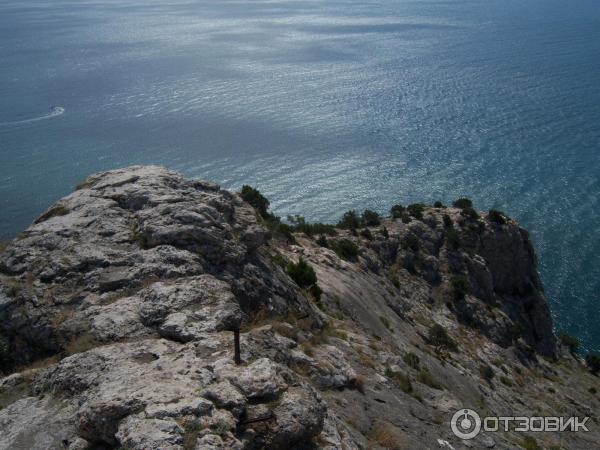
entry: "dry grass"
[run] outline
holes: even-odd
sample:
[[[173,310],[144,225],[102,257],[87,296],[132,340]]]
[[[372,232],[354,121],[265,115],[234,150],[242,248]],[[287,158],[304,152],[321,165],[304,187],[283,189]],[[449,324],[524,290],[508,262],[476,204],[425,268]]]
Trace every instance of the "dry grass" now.
[[[368,355],[361,350],[358,350],[359,361],[361,365],[372,368],[374,369],[376,365],[374,360]]]
[[[399,435],[391,425],[384,423],[376,423],[371,429],[369,433],[369,441],[389,450],[402,450],[406,447],[403,446]]]
[[[365,388],[366,376],[365,376],[361,374],[357,374],[356,378],[353,380],[352,387],[353,387],[363,394],[365,393]]]
[[[441,390],[443,389],[442,385],[434,378],[430,371],[426,368],[423,368],[418,371],[417,376],[417,381],[430,387],[434,389]]]
[[[68,356],[75,354],[85,352],[99,345],[96,340],[90,333],[85,333],[71,340],[65,347],[65,354]]]

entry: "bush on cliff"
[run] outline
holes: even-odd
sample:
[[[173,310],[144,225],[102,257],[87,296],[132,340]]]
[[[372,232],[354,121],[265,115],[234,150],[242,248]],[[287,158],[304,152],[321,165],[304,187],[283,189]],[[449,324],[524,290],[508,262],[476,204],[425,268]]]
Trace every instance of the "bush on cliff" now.
[[[366,226],[378,226],[380,223],[380,217],[378,213],[374,211],[367,209],[363,212],[362,217],[362,221],[365,227]]]
[[[10,360],[9,347],[8,340],[4,336],[0,335],[0,374],[7,371],[9,364]]]
[[[472,220],[476,220],[480,217],[476,210],[471,207],[467,207],[462,209],[461,214],[462,216]]]
[[[446,236],[446,241],[448,246],[453,249],[457,249],[460,245],[460,235],[458,231],[452,228],[447,231]]]
[[[356,244],[352,241],[348,239],[339,239],[333,244],[333,248],[336,253],[341,258],[345,260],[351,261],[355,260],[358,255],[359,250]]]
[[[429,328],[428,335],[428,340],[430,344],[436,347],[441,348],[445,348],[450,351],[453,351],[457,349],[457,345],[455,341],[450,337],[444,328],[440,325],[436,323]]]
[[[288,274],[300,287],[305,288],[317,283],[317,277],[315,272],[313,268],[301,257],[300,257],[297,263],[289,263],[287,269]]]
[[[579,339],[565,332],[558,332],[557,336],[563,345],[564,345],[568,348],[571,353],[576,353],[580,345],[580,343]]]
[[[600,370],[600,354],[593,352],[587,355],[585,359],[587,365],[592,374],[597,375]]]
[[[390,210],[390,214],[392,218],[401,218],[403,213],[405,209],[404,206],[403,206],[399,204],[395,204],[397,205],[393,205]]]
[[[269,200],[265,197],[256,189],[247,185],[242,186],[241,195],[242,199],[248,203],[256,209],[263,218],[268,218],[269,216],[268,210],[269,206]]]
[[[453,202],[453,207],[463,209],[468,208],[472,208],[473,204],[471,200],[467,198],[459,198]]]
[[[481,366],[480,364],[479,370],[481,377],[485,380],[489,382],[493,379],[495,375],[494,370],[490,366],[486,364],[482,364]]]
[[[317,240],[316,239],[316,244],[322,247],[326,248],[330,245],[328,245],[328,241],[325,235],[321,234]]]
[[[312,223],[306,222],[305,217],[298,215],[293,216],[288,216],[287,219],[290,223],[294,232],[300,232],[305,234],[308,236],[313,236],[319,234],[324,235],[328,235],[332,236],[337,234],[337,232],[334,225],[321,223],[320,222]]]
[[[321,298],[322,291],[317,283],[317,277],[313,268],[301,257],[300,257],[297,263],[289,263],[287,267],[287,274],[302,288],[308,288],[309,291],[317,301]]]
[[[497,224],[502,225],[506,223],[506,216],[503,212],[495,210],[496,209],[490,209],[488,213],[488,219],[492,222]]]
[[[451,284],[452,293],[454,300],[460,300],[464,298],[466,294],[468,294],[470,290],[470,286],[468,280],[463,276],[454,276],[451,280],[450,284]]]
[[[408,205],[407,210],[410,215],[411,216],[419,220],[423,218],[424,205],[419,203],[414,203],[416,204],[412,204]]]
[[[341,219],[338,223],[338,227],[348,229],[354,230],[362,225],[361,219],[355,210],[350,210],[343,214]]]
[[[420,247],[419,239],[415,236],[415,235],[411,234],[405,237],[401,242],[401,247],[406,250],[410,249],[414,252],[418,251]]]
[[[364,228],[360,233],[360,236],[368,240],[372,240],[373,238],[373,236],[371,232],[368,228]]]
[[[445,227],[451,227],[453,224],[452,218],[447,214],[444,214],[443,217],[443,222]]]

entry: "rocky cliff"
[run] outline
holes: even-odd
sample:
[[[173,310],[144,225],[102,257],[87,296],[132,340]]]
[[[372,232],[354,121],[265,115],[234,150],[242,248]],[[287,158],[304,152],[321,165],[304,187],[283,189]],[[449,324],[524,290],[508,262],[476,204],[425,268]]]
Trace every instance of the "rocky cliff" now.
[[[593,448],[599,437],[596,427],[598,400],[591,390],[598,383],[578,359],[562,349],[554,336],[550,313],[536,269],[535,254],[526,231],[511,220],[470,217],[457,208],[425,208],[410,218],[388,219],[360,230],[327,228],[327,238],[297,229],[283,233],[239,196],[209,182],[189,180],[161,167],[133,167],[90,176],[72,193],[46,211],[0,253],[0,368],[6,377],[0,379],[0,449],[332,449],[527,448]],[[465,442],[452,435],[448,421],[460,407],[471,407],[483,414],[592,416],[591,433],[487,433]],[[301,258],[315,271],[318,288],[299,286],[285,270]],[[241,364],[234,364],[234,333],[240,331]]]

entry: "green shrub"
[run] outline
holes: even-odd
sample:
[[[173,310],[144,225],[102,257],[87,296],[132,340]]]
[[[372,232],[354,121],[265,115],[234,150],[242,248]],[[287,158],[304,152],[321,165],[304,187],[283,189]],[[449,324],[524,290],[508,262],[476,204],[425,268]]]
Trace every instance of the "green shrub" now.
[[[362,221],[365,227],[366,226],[378,226],[380,223],[380,217],[378,213],[374,211],[366,209],[363,213],[362,216]]]
[[[413,252],[417,252],[420,248],[420,244],[419,240],[415,235],[411,234],[409,235],[408,235],[403,239],[401,243],[401,247],[406,250],[409,249],[413,251]]]
[[[511,324],[510,332],[514,341],[518,340],[523,334],[525,330],[523,325],[519,323],[515,323],[513,322],[512,326]]]
[[[411,218],[407,213],[403,213],[402,215],[402,219],[401,219],[404,224],[410,223],[412,219]]]
[[[501,225],[506,223],[506,215],[502,212],[496,210],[494,209],[490,209],[488,213],[488,218],[490,221]]]
[[[242,199],[248,203],[256,209],[263,218],[267,218],[268,216],[269,200],[262,195],[258,190],[247,185],[243,185],[241,192]]]
[[[444,328],[440,325],[436,323],[429,328],[428,335],[428,340],[430,344],[436,347],[441,348],[445,348],[450,351],[453,351],[457,349],[457,345],[455,341],[450,337]]]
[[[333,244],[333,248],[336,253],[341,258],[345,260],[351,261],[356,260],[359,252],[357,245],[352,241],[348,239],[339,239]]]
[[[423,218],[424,205],[419,203],[414,203],[416,204],[409,204],[407,208],[407,212],[413,217],[419,220]]]
[[[311,285],[309,289],[309,291],[315,299],[315,300],[319,301],[321,300],[322,290],[318,285],[318,284],[314,283],[316,284]]]
[[[445,207],[441,201],[437,201],[435,202],[434,202],[433,206],[436,208],[445,208]]]
[[[343,214],[342,218],[338,223],[338,227],[347,229],[351,229],[353,230],[360,227],[362,224],[361,218],[360,218],[355,210],[350,210]]]
[[[368,240],[372,240],[373,238],[373,236],[371,232],[368,228],[363,228],[365,229],[361,230],[360,235],[361,236]]]
[[[468,294],[470,290],[470,286],[468,280],[463,276],[454,276],[451,280],[452,295],[455,300],[459,300],[464,298],[466,294]]]
[[[317,245],[327,248],[328,247],[328,243],[327,239],[325,235],[320,235],[318,239],[316,241]]]
[[[542,448],[537,442],[535,438],[531,437],[525,437],[521,445],[525,450],[543,450],[543,446]]]
[[[596,375],[600,370],[600,354],[593,352],[587,355],[585,359],[587,365],[592,374]]]
[[[288,216],[287,219],[292,225],[293,230],[296,232],[300,232],[305,234],[308,236],[313,236],[319,234],[333,236],[337,234],[337,232],[334,225],[321,223],[308,223],[303,216],[295,215],[297,216]]]
[[[334,225],[317,222],[316,223],[308,224],[309,231],[304,233],[311,235],[320,234],[332,236],[338,235]]]
[[[409,352],[404,355],[403,360],[408,366],[416,370],[418,370],[419,369],[420,361],[419,357],[414,353],[413,352]]]
[[[304,288],[308,287],[317,283],[317,277],[315,272],[313,268],[300,256],[298,263],[295,264],[290,262],[288,265],[287,270],[288,275],[301,287]]]
[[[578,338],[568,334],[569,333],[563,332],[559,332],[557,335],[562,344],[569,348],[570,352],[572,353],[576,353],[580,345],[580,342]]]
[[[446,228],[451,227],[452,227],[453,223],[452,219],[448,214],[444,214],[443,217],[443,223]]]
[[[505,376],[501,376],[500,379],[501,382],[505,385],[509,387],[512,387],[513,385],[512,381],[507,377]]]
[[[486,364],[481,364],[479,367],[479,372],[482,378],[487,381],[489,382],[494,378],[495,374],[493,368]]]
[[[386,239],[390,238],[389,237],[389,233],[388,229],[384,226],[380,229],[380,234]]]
[[[428,369],[424,367],[418,371],[417,376],[417,381],[434,389],[441,390],[442,388],[441,384],[436,380],[434,378]]]
[[[10,352],[8,340],[4,336],[0,335],[0,373],[7,371],[9,365],[10,359]]]
[[[447,230],[446,235],[446,241],[448,246],[453,249],[457,249],[460,245],[460,235],[458,231],[453,228],[451,228]]]
[[[390,210],[390,214],[392,218],[398,218],[402,217],[402,215],[405,209],[404,206],[397,204],[395,205],[393,205]]]
[[[467,207],[462,209],[461,214],[462,216],[472,220],[476,220],[480,217],[476,210],[471,207]]]
[[[292,242],[295,242],[295,239],[293,235],[293,229],[290,225],[283,223],[279,222],[279,218],[273,217],[274,220],[268,220],[268,225],[275,235],[276,234],[280,235]]]
[[[391,330],[392,328],[391,321],[387,318],[383,316],[380,316],[380,319],[381,321],[388,330]]]
[[[388,367],[385,372],[386,377],[390,378],[394,383],[397,386],[405,393],[411,393],[413,390],[412,384],[409,377],[401,372],[396,372],[392,370],[392,369]]]
[[[590,387],[588,390],[588,392],[594,395],[597,393],[597,389],[594,387]]]
[[[467,198],[459,198],[453,202],[453,206],[456,208],[464,209],[465,208],[472,208],[473,204],[471,200]]]

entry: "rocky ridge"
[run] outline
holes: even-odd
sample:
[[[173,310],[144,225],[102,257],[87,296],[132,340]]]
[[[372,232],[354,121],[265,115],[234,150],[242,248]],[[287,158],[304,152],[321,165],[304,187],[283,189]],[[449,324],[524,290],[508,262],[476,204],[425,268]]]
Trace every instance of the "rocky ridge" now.
[[[586,415],[596,424],[599,401],[589,390],[598,380],[586,372],[580,360],[560,347],[553,332],[551,316],[536,269],[535,254],[526,231],[510,220],[503,224],[466,217],[457,208],[425,208],[420,219],[385,219],[366,233],[338,229],[323,242],[305,234],[281,235],[238,195],[209,182],[190,180],[164,168],[139,166],[92,175],[73,192],[46,211],[0,253],[0,366],[6,376],[0,380],[0,449],[203,449],[524,448],[526,435],[510,432],[483,434],[471,442],[453,437],[448,423],[455,410],[464,406],[495,414]],[[593,425],[591,433],[567,434],[536,433],[532,438],[543,448],[593,448],[598,437]],[[287,265],[301,257],[314,268],[322,295],[300,287],[286,273]],[[241,330],[242,365],[233,362],[233,331]],[[343,259],[335,244],[343,240],[354,243],[358,255]],[[445,330],[434,343],[433,327]]]

